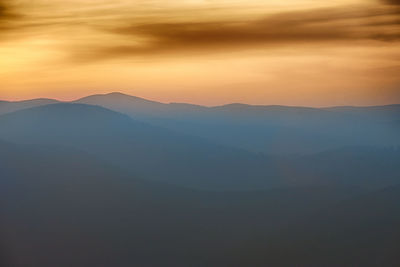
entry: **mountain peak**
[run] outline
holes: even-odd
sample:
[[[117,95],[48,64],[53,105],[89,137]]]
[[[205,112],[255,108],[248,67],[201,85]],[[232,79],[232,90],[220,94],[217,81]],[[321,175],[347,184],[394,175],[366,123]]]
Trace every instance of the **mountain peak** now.
[[[110,104],[114,102],[112,101],[117,101],[120,105],[121,103],[122,102],[132,104],[163,104],[158,102],[126,94],[119,92],[110,92],[112,93],[102,94],[97,94],[84,97],[73,102],[77,103],[81,103],[92,104],[95,102],[101,101],[105,101],[105,103]]]
[[[140,97],[133,96],[120,92],[110,92],[112,93],[103,94],[103,96],[114,96],[127,97],[131,97],[138,98]]]

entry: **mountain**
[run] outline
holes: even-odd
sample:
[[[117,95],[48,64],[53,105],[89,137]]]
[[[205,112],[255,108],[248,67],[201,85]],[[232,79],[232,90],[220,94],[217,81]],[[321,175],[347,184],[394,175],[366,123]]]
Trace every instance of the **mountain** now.
[[[400,105],[375,106],[367,107],[342,107],[320,108],[234,104],[212,107],[207,107],[182,103],[172,103],[166,104],[116,92],[115,93],[94,95],[74,101],[76,103],[96,105],[129,115],[136,120],[175,131],[180,133],[199,137],[218,144],[262,153],[283,155],[300,154],[311,154],[348,146],[374,146],[384,147],[400,145],[400,126],[397,119],[400,115]],[[56,100],[32,100],[28,101],[0,103],[0,115],[22,109],[56,102]]]
[[[364,266],[397,266],[400,262],[399,250],[400,230],[400,186],[397,185],[342,201],[328,210],[317,212],[302,222],[297,221],[285,231],[280,232],[265,238],[261,237],[245,243],[241,243],[235,250],[228,252],[238,256],[228,265],[233,266],[270,266]]]
[[[165,104],[117,93],[89,96],[76,102],[102,106],[128,115],[135,119],[178,132],[204,138],[218,144],[259,152],[284,155],[297,154],[309,154],[347,146],[378,146],[382,147],[400,144],[400,127],[394,123],[400,115],[400,105],[396,105],[369,107],[351,107],[315,108],[279,106],[259,106],[240,104],[232,104],[208,108],[200,106],[184,104]]]
[[[253,153],[245,150],[219,145],[197,137],[193,137],[134,120],[127,116],[101,107],[79,104],[55,104],[20,111],[0,116],[0,138],[12,142],[23,144],[59,145],[72,147],[84,151],[113,164],[133,174],[152,180],[156,180],[188,187],[215,190],[248,190],[274,188],[284,186],[329,186],[338,185],[359,186],[369,190],[396,184],[400,176],[400,150],[395,148],[379,148],[351,147],[305,156],[278,156]]]
[[[181,103],[176,103],[166,104],[120,93],[115,91],[114,93],[94,95],[90,96],[74,101],[74,103],[77,103],[93,105],[97,105],[129,115],[134,118],[151,117],[159,118],[165,116],[171,117],[172,116],[179,116],[179,113],[183,115],[187,112],[195,112],[207,110],[207,108],[201,106]]]
[[[134,114],[149,114],[162,112],[163,107],[167,105],[157,102],[148,100],[141,98],[120,93],[115,92],[110,94],[102,95],[94,95],[83,98],[73,102],[76,103],[102,106],[110,109],[115,110],[122,113],[128,112],[132,112]]]
[[[58,103],[59,101],[51,99],[46,99],[42,98],[40,99],[36,99],[21,101],[10,102],[8,101],[0,101],[0,115],[28,108],[36,107],[45,105]]]
[[[45,144],[71,146],[85,151],[110,162],[120,167],[156,180],[166,180],[183,185],[217,189],[257,188],[258,186],[269,187],[277,183],[272,176],[267,176],[265,165],[268,160],[266,156],[253,154],[243,150],[216,145],[202,139],[188,136],[136,121],[122,114],[96,106],[77,104],[55,104],[20,111],[0,116],[0,137],[5,140],[13,142],[29,144]],[[274,172],[269,170],[268,175]]]
[[[187,189],[161,183],[143,180],[80,150],[61,146],[17,145],[0,141],[0,249],[2,266],[50,266],[177,266],[294,266],[395,266],[399,263],[398,252],[400,213],[400,186],[394,186],[366,193],[352,187],[289,187],[264,191],[236,192],[207,192]]]
[[[347,147],[304,156],[297,156],[289,158],[284,169],[287,174],[292,174],[293,179],[301,180],[310,184],[321,183],[324,181],[328,184],[347,184],[358,185],[371,190],[398,184],[400,183],[400,147],[387,148],[367,147]]]
[[[237,192],[207,192],[187,189],[161,183],[143,180],[82,151],[62,146],[17,145],[0,141],[0,249],[2,267],[30,266],[34,267],[67,266],[206,266],[220,266],[220,262],[230,262],[236,255],[223,253],[231,249],[231,244],[241,243],[256,236],[268,235],[285,228],[288,222],[303,219],[319,210],[328,208],[341,201],[360,194],[355,187],[291,187],[265,191]]]
[[[341,113],[352,116],[369,117],[366,119],[386,120],[390,122],[397,119],[400,112],[400,104],[394,104],[392,105],[377,106],[363,107],[336,107],[326,108],[323,110],[333,111],[339,113]]]
[[[93,266],[320,266],[399,266],[400,215],[400,148],[397,143],[399,126],[396,106],[359,108],[347,107],[323,109],[271,106],[253,106],[238,104],[209,108],[183,104],[163,104],[115,93],[108,95],[87,98],[94,104],[60,103],[30,107],[0,115],[0,266],[10,267]],[[123,105],[126,109],[125,114],[102,107],[111,98],[115,109]]]

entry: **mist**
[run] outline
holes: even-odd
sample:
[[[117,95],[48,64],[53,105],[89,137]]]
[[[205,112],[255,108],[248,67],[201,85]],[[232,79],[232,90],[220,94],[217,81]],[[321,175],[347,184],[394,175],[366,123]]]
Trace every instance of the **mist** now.
[[[0,255],[3,266],[250,266],[341,266],[345,265],[392,266],[399,263],[398,248],[400,215],[400,105],[320,108],[234,104],[213,107],[185,104],[166,104],[118,93],[90,96],[71,102],[43,99],[18,102],[0,101],[0,162],[1,192]]]

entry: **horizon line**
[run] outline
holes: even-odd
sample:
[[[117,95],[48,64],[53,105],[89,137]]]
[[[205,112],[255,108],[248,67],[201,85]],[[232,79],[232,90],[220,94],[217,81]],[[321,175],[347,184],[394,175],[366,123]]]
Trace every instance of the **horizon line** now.
[[[85,98],[96,96],[118,95],[122,95],[127,97],[131,97],[146,101],[167,105],[178,104],[183,104],[201,107],[207,108],[211,108],[222,107],[232,105],[242,105],[256,107],[282,107],[301,108],[322,109],[345,108],[359,108],[378,107],[393,106],[400,105],[400,102],[388,104],[357,105],[330,105],[316,106],[294,105],[270,104],[252,104],[240,102],[228,102],[224,104],[216,105],[207,105],[185,102],[164,102],[160,101],[129,94],[118,91],[114,91],[109,93],[102,93],[86,95],[81,97],[75,98],[71,100],[63,100],[55,98],[47,97],[41,97],[26,99],[0,99],[0,104],[1,102],[12,103],[17,103],[30,101],[41,100],[49,100],[56,101],[62,103],[72,103],[76,102]]]

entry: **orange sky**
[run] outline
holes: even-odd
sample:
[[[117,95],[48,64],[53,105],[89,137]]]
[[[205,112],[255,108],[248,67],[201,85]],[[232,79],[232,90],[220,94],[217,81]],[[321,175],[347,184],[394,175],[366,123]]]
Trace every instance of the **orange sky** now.
[[[341,0],[331,1],[309,0],[134,0],[0,0],[0,99],[10,100],[45,97],[69,100],[91,94],[117,91],[165,102],[186,102],[209,105],[214,105],[235,102],[310,106],[369,105],[400,103],[400,0]]]

